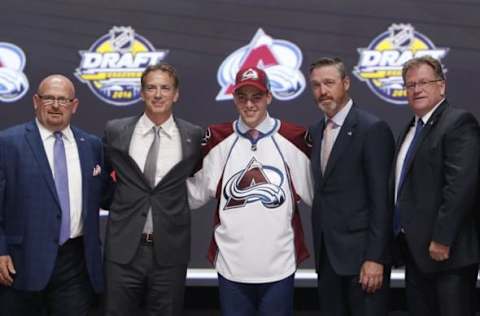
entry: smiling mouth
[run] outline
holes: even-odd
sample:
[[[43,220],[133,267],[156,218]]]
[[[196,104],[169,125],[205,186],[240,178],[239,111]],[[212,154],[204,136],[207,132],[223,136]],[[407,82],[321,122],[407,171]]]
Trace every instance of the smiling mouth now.
[[[424,96],[418,96],[420,97],[415,97],[414,100],[421,100],[427,98]]]

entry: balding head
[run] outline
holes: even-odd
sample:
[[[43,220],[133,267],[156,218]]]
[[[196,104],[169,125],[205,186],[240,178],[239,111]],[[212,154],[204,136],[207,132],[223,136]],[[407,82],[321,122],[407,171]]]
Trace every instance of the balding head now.
[[[37,92],[38,94],[43,95],[42,89],[43,90],[51,85],[63,86],[64,90],[69,92],[70,96],[69,98],[74,98],[75,96],[75,89],[73,84],[70,79],[60,74],[54,74],[48,76],[41,81],[38,87]]]
[[[64,76],[59,74],[55,74],[49,76],[42,80],[38,87],[37,92],[33,97],[35,112],[38,120],[44,127],[53,132],[62,130],[70,124],[72,114],[75,113],[79,103],[75,96],[75,89],[71,80]]]

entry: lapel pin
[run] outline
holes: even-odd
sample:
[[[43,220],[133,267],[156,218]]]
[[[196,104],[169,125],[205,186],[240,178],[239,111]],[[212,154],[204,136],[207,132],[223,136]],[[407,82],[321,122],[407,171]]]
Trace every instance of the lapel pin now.
[[[348,136],[352,136],[353,132],[352,134],[352,131],[348,131],[347,134]]]
[[[189,139],[188,137],[186,140],[187,143],[190,143],[191,141],[190,137]]]

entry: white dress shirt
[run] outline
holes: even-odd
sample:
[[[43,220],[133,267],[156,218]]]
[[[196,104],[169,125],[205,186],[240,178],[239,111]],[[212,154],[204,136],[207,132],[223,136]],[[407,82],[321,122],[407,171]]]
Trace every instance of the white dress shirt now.
[[[180,134],[178,129],[172,116],[160,126],[160,141],[155,180],[155,184],[158,184],[162,179],[182,158],[182,151]],[[143,172],[149,149],[154,139],[154,133],[152,128],[156,125],[144,114],[143,114],[138,121],[135,127],[130,145],[129,154],[134,160],[142,172]]]
[[[82,198],[82,176],[80,160],[76,141],[70,126],[68,126],[61,131],[63,135],[63,140],[65,149],[67,169],[69,193],[70,213],[70,238],[75,238],[81,236],[83,233]],[[45,128],[37,119],[36,121],[47,157],[53,177],[55,177],[53,172],[54,168],[54,148],[55,138],[54,133]]]
[[[399,183],[401,173],[406,155],[414,136],[416,127],[419,120],[422,120],[423,124],[426,125],[429,119],[434,112],[443,101],[443,98],[438,104],[422,117],[415,116],[415,124],[412,125],[406,135],[399,151],[396,162],[395,177],[395,204],[397,200],[397,194]]]

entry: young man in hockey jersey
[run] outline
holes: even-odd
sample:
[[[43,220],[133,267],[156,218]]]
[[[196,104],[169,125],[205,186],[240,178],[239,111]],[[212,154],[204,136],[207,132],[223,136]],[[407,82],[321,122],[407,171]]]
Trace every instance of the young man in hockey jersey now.
[[[240,117],[234,122],[209,126],[204,141],[204,157],[202,167],[189,182],[190,203],[192,208],[200,207],[210,198],[216,198],[219,204],[215,214],[214,235],[210,245],[208,257],[218,272],[220,299],[222,315],[293,315],[294,274],[298,264],[309,256],[304,243],[302,228],[297,205],[300,198],[310,206],[312,197],[312,182],[310,172],[309,149],[305,140],[306,132],[303,128],[270,117],[267,110],[272,98],[267,76],[263,70],[254,67],[242,69],[237,73],[234,91],[234,102]]]

